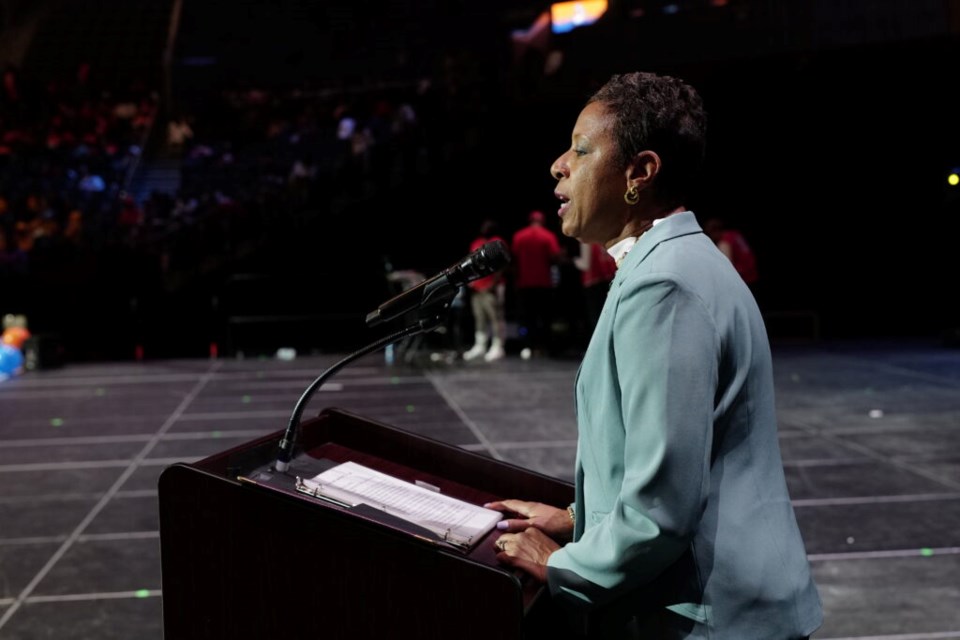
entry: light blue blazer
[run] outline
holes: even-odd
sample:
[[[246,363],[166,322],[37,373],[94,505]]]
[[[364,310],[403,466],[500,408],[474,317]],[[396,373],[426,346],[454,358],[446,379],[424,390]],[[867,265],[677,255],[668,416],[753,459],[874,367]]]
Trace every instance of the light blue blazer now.
[[[573,609],[589,612],[594,624],[636,615],[651,638],[709,638],[719,640],[782,640],[806,637],[822,624],[822,610],[785,482],[777,435],[771,353],[763,321],[753,296],[731,264],[702,231],[692,211],[668,216],[639,238],[618,271],[576,378],[576,408],[578,428],[574,541],[552,554],[547,565],[550,592]]]

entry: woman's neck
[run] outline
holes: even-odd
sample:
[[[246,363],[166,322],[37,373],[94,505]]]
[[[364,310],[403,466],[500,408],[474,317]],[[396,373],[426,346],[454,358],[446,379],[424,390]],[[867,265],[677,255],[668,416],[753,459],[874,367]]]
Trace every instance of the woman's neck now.
[[[639,218],[631,218],[626,224],[622,232],[616,237],[604,243],[604,246],[608,249],[627,237],[633,237],[638,238],[651,228],[655,221],[687,210],[683,205],[671,209],[658,212],[652,217],[643,219]]]

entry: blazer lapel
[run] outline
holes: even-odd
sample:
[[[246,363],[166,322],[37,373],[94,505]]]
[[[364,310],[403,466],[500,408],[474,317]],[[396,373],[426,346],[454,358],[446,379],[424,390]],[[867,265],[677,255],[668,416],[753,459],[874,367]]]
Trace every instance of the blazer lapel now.
[[[655,248],[658,244],[681,236],[703,232],[693,212],[685,211],[671,215],[656,224],[639,238],[637,242],[631,249],[625,258],[614,279],[614,284],[620,283],[627,273],[641,263]]]

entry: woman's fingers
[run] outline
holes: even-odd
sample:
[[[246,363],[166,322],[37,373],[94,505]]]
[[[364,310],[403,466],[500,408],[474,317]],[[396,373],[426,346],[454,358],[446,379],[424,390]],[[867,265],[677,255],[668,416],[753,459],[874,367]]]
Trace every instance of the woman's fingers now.
[[[536,503],[514,499],[505,499],[507,500],[496,501],[484,504],[484,507],[495,510],[502,511],[509,511],[525,517],[530,517]]]
[[[494,545],[498,552],[497,557],[499,562],[519,568],[533,575],[541,581],[546,581],[546,566],[548,558],[559,546],[556,542],[537,529],[531,528],[519,533],[508,533],[501,536],[495,541]]]
[[[508,532],[518,532],[523,531],[534,525],[529,519],[503,519],[496,524],[496,528],[501,531]]]

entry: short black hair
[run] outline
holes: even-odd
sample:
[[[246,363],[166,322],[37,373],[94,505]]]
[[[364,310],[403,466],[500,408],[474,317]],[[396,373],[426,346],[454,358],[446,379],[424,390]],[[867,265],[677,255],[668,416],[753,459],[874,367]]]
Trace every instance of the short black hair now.
[[[662,165],[654,185],[657,200],[667,206],[681,205],[694,189],[704,163],[707,116],[701,96],[694,88],[679,78],[647,72],[634,72],[614,75],[588,99],[587,103],[600,102],[607,108],[615,120],[613,135],[618,146],[620,162],[625,166],[640,152],[646,150],[654,151],[661,157]]]

